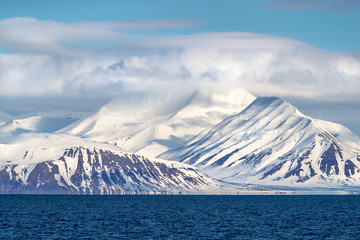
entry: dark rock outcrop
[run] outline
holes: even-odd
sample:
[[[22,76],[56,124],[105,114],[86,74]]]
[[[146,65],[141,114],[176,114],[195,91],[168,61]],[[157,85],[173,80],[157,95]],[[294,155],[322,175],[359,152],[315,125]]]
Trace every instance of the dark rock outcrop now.
[[[111,151],[94,148],[89,148],[78,147],[66,149],[63,155],[57,160],[51,160],[39,163],[34,166],[8,165],[3,168],[0,172],[0,193],[50,194],[131,194],[170,193],[174,194],[183,193],[199,193],[211,190],[216,190],[223,187],[223,185],[203,174],[193,167],[181,163],[156,160],[151,160],[135,154],[117,153]]]

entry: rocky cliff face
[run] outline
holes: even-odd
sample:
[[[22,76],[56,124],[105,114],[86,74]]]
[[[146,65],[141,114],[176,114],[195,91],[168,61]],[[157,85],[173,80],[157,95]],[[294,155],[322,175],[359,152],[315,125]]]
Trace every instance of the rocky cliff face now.
[[[225,186],[205,175],[195,168],[181,163],[174,163],[158,160],[151,160],[144,157],[133,154],[122,153],[94,148],[73,147],[65,150],[62,156],[55,160],[50,160],[34,164],[26,165],[17,164],[15,165],[4,165],[0,171],[0,193],[59,194],[102,194],[161,193],[204,193],[210,191],[221,191]]]

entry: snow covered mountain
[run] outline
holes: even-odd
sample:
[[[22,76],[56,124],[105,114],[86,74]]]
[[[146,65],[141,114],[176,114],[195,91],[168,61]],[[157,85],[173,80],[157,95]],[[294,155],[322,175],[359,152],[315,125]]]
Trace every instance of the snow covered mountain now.
[[[79,112],[67,110],[56,110],[58,111],[40,112],[35,112],[14,116],[12,116],[3,112],[0,112],[0,139],[2,139],[6,142],[4,139],[9,138],[15,137],[15,136],[25,132],[43,132],[52,133],[76,121],[89,115],[89,113],[83,112]]]
[[[85,124],[85,130],[91,137],[85,134],[77,136],[53,131],[66,122],[85,116],[66,111],[61,111],[30,113],[14,117],[0,126],[0,193],[72,193],[109,194],[161,192],[172,193],[230,193],[241,189],[232,187],[214,180],[190,165],[151,158],[125,152],[120,149],[116,141],[106,141],[113,139],[117,140],[119,136],[127,136],[126,141],[132,138],[125,134],[134,133],[135,140],[130,147],[148,146],[149,142],[155,140],[166,140],[173,141],[174,134],[182,133],[182,128],[192,136],[196,134],[187,130],[182,124],[187,126],[196,125],[190,131],[203,131],[203,125],[210,126],[209,121],[217,121],[230,114],[225,111],[234,111],[233,106],[244,108],[245,102],[251,102],[243,97],[253,98],[250,94],[240,95],[241,91],[237,91],[228,97],[214,94],[208,95],[198,92],[192,93],[187,96],[159,96],[152,98],[142,96],[125,102],[122,97],[114,100],[102,108],[92,116],[79,121],[71,126],[94,120],[89,126]],[[148,128],[165,128],[160,135],[150,135],[139,143],[137,142],[145,135]],[[221,102],[221,107],[212,104],[214,100]],[[169,139],[154,138],[153,136],[168,137]],[[202,123],[195,117],[202,118]],[[173,130],[168,132],[166,128]],[[170,126],[176,124],[180,126]]]
[[[54,132],[65,127],[74,122],[82,118],[87,117],[91,113],[84,112],[80,112],[68,110],[62,109],[64,110],[59,110],[44,112],[33,112],[15,116],[11,119],[16,126],[25,129],[29,131],[46,132]]]
[[[302,114],[294,107],[285,101],[275,97],[259,97],[241,112],[227,118],[206,133],[199,135],[182,146],[169,151],[159,156],[165,159],[175,160],[194,165],[214,178],[229,182],[269,185],[293,186],[327,186],[350,185],[360,185],[360,154],[358,138],[347,129],[340,125],[318,120],[314,120]]]
[[[54,193],[83,194],[162,193],[205,193],[226,194],[240,192],[285,189],[292,191],[289,187],[308,189],[328,187],[342,189],[344,185],[356,187],[360,185],[360,139],[349,130],[341,125],[321,120],[315,120],[302,114],[287,102],[275,97],[255,97],[243,90],[237,89],[227,93],[196,91],[183,95],[174,93],[151,95],[142,94],[118,97],[92,114],[80,113],[63,110],[59,111],[32,113],[14,117],[6,114],[0,114],[5,119],[0,124],[0,193]],[[230,186],[226,183],[235,183],[237,187]]]
[[[193,167],[186,164],[146,158],[139,155],[121,152],[117,146],[90,141],[73,136],[57,134],[26,132],[22,131],[9,137],[0,136],[0,193],[17,193],[74,194],[113,194],[136,193],[200,193],[227,193],[235,189],[225,185],[209,177]]]
[[[202,131],[211,127],[221,121],[226,117],[238,112],[242,110],[256,98],[242,89],[236,89],[229,92],[223,93],[219,93],[199,91],[191,92],[181,95],[174,93],[151,95],[141,95],[116,98],[89,117],[79,121],[59,131],[61,133],[84,137],[93,140],[115,144],[125,151],[137,153],[150,157],[154,157],[170,149],[183,144]]]

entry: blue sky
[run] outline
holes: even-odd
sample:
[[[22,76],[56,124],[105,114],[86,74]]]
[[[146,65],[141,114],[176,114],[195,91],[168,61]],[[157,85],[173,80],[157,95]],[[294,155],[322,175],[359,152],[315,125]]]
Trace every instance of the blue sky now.
[[[14,114],[32,111],[68,108],[84,111],[93,110],[121,92],[169,90],[181,85],[196,88],[220,89],[241,87],[256,95],[275,95],[286,99],[310,116],[344,124],[360,135],[360,33],[360,0],[254,0],[250,1],[236,0],[161,0],[149,1],[143,0],[121,1],[110,0],[96,1],[92,0],[82,1],[31,1],[5,0],[0,2],[0,110]]]
[[[41,20],[48,20],[67,23],[89,21],[130,21],[156,19],[186,19],[194,21],[198,24],[191,28],[164,31],[165,33],[188,34],[203,32],[222,32],[235,31],[267,34],[293,38],[316,46],[323,49],[346,51],[360,49],[360,31],[358,30],[360,21],[360,1],[356,0],[290,0],[286,1],[266,0],[254,0],[250,1],[234,0],[157,0],[153,1],[143,0],[121,1],[112,0],[62,1],[56,0],[50,1],[42,0],[27,1],[7,0],[1,2],[0,18],[31,17]],[[164,33],[159,30],[156,34]]]

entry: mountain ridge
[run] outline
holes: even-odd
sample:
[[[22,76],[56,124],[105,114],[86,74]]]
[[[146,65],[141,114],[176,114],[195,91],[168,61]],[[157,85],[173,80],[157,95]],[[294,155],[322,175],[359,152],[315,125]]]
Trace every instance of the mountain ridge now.
[[[193,194],[226,193],[240,189],[219,182],[209,177],[190,165],[157,159],[150,159],[137,154],[123,152],[117,147],[109,144],[95,142],[73,136],[45,133],[26,132],[19,134],[9,142],[5,143],[1,139],[0,148],[0,193],[50,194],[131,194],[135,193],[148,194],[154,193],[175,194]]]
[[[128,107],[123,99],[115,99],[100,109],[92,116],[88,118],[77,122],[57,132],[88,138],[97,141],[106,141],[110,143],[115,144],[125,151],[138,153],[154,157],[170,148],[183,143],[202,131],[223,119],[223,118],[241,110],[256,98],[249,93],[242,89],[232,90],[230,95],[224,94],[208,93],[204,91],[195,91],[182,96],[175,95],[174,99],[168,95],[164,95],[157,96],[153,99],[147,97],[136,99]],[[160,100],[165,98],[165,103]]]
[[[198,167],[205,172],[217,179],[232,182],[286,185],[309,182],[315,185],[320,184],[327,179],[329,183],[336,181],[343,184],[347,182],[358,184],[360,180],[359,165],[360,155],[358,151],[342,142],[330,133],[317,125],[316,121],[304,115],[287,102],[276,97],[259,97],[241,112],[227,118],[213,128],[205,135],[198,139],[191,141],[179,148],[171,150],[159,156],[166,159],[184,162]],[[320,179],[314,180],[316,175]],[[346,165],[341,163],[346,161]]]

